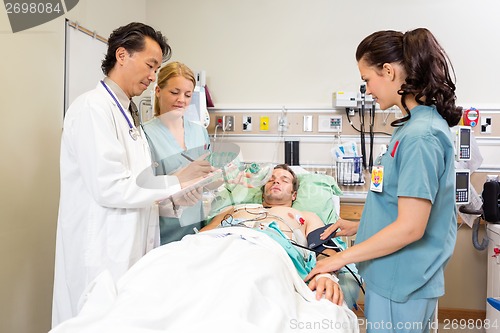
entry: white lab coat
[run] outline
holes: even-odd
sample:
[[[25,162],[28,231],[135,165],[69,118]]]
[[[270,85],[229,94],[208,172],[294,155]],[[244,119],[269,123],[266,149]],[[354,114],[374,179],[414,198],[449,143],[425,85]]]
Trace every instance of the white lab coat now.
[[[76,315],[79,309],[78,303],[86,287],[98,274],[107,269],[116,280],[148,251],[159,245],[158,206],[155,202],[179,190],[180,186],[176,176],[154,176],[149,148],[142,132],[136,141],[130,137],[128,123],[107,91],[99,82],[97,88],[77,98],[66,113],[62,137],[60,166],[61,186],[56,248],[54,293],[52,322],[53,328],[59,323]],[[136,178],[147,169],[148,188],[137,185]],[[125,105],[127,116],[132,119]]]

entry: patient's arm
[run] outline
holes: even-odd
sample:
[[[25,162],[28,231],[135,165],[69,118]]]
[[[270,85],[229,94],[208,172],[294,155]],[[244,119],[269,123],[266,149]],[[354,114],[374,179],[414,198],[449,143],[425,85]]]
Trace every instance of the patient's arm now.
[[[332,278],[324,276],[318,277],[319,278],[313,279],[309,282],[308,286],[312,291],[316,290],[316,299],[318,300],[322,298],[324,293],[324,298],[340,306],[343,305],[344,299],[343,293],[339,284],[333,280],[339,280],[335,278]]]
[[[231,206],[227,207],[214,217],[212,219],[209,224],[202,228],[200,231],[205,231],[217,228],[224,219],[226,215],[232,212],[234,208],[234,206]]]
[[[306,237],[310,232],[315,230],[325,225],[318,215],[312,212],[304,211],[302,211],[301,214],[302,216],[305,220],[306,228],[305,233]]]
[[[333,274],[334,278],[333,279],[329,277],[318,277],[317,279],[313,279],[309,282],[308,286],[312,291],[316,291],[316,299],[321,299],[324,293],[325,299],[329,300],[335,304],[339,305],[339,306],[343,305],[344,300],[344,296],[340,286],[338,283],[338,279]],[[305,232],[306,236],[311,232],[325,225],[318,215],[312,212],[303,211],[301,213],[303,217],[306,221],[306,228]],[[329,251],[334,251],[332,250],[326,250]]]

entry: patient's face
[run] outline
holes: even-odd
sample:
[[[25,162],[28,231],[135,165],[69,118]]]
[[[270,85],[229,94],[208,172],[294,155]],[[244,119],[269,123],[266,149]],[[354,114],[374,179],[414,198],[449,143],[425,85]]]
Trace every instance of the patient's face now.
[[[293,177],[291,173],[283,169],[275,169],[272,175],[264,187],[263,199],[265,203],[273,205],[273,204],[286,205],[292,206],[291,205],[296,196],[296,192],[293,189]]]

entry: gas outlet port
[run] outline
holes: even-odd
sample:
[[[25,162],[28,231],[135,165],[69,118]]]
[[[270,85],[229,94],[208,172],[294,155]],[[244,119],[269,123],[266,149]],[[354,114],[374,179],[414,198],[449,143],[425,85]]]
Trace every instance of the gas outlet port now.
[[[224,115],[226,116],[216,116],[216,126],[217,126],[223,131],[234,131],[234,116],[228,116]]]
[[[234,132],[234,116],[227,115],[229,116],[225,116],[225,131],[229,131]]]

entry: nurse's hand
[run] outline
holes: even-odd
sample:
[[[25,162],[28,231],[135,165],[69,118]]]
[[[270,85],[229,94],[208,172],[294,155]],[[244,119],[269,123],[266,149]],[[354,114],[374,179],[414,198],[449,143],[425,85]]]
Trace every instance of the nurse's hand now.
[[[340,306],[344,303],[344,296],[339,284],[328,277],[324,276],[319,276],[314,278],[309,282],[308,286],[312,291],[316,291],[316,299],[319,300],[323,297],[328,300]]]
[[[328,228],[324,230],[320,237],[323,240],[328,238],[332,234],[336,231],[335,236],[351,236],[356,234],[359,226],[359,222],[355,222],[339,218],[336,223],[331,224]]]
[[[315,275],[322,273],[326,273],[338,271],[338,270],[348,263],[343,262],[341,255],[343,252],[335,253],[332,250],[332,253],[329,252],[329,257],[324,258],[317,261],[316,265],[311,271],[305,278],[304,281],[308,281],[314,278]]]
[[[178,177],[180,183],[182,188],[184,188],[204,177],[205,177],[211,172],[215,170],[207,160],[204,159],[208,156],[208,152],[207,154],[202,155],[197,159],[188,164],[187,166],[181,169],[173,175]]]

